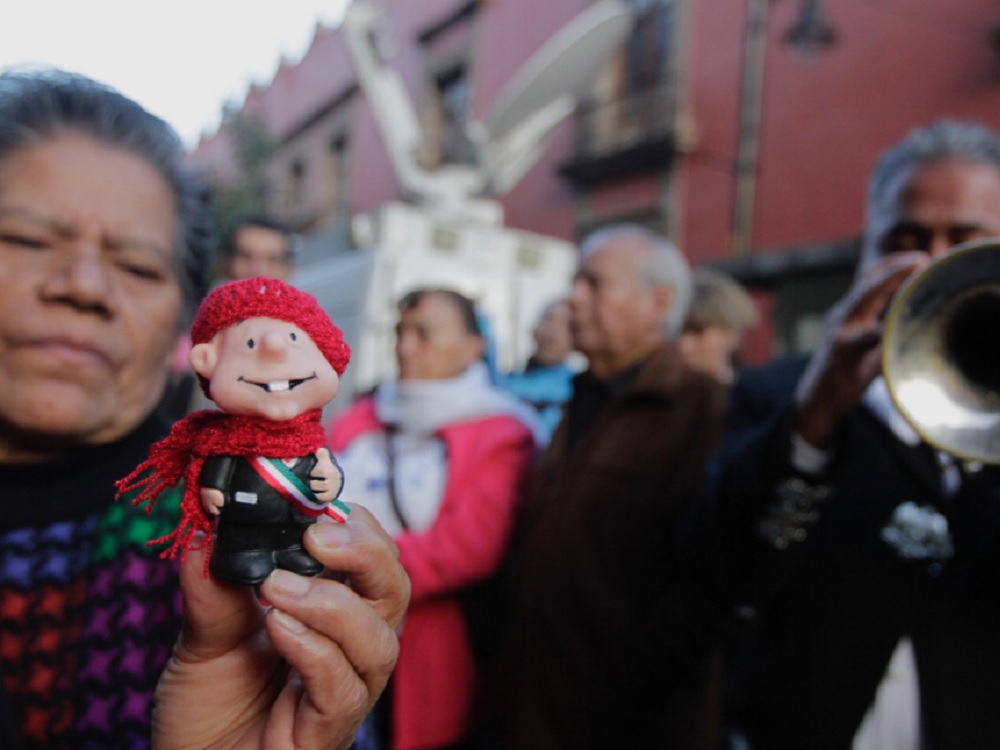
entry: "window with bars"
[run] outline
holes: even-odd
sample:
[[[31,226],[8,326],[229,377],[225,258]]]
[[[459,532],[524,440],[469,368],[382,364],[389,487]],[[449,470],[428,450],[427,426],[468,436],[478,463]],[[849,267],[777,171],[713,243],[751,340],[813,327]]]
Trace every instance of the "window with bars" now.
[[[663,83],[667,70],[675,6],[675,0],[630,0],[635,14],[635,20],[631,37],[627,43],[623,87],[626,93],[641,92],[656,88]]]
[[[474,157],[474,151],[466,132],[466,125],[470,117],[472,94],[472,85],[466,64],[458,64],[444,71],[435,77],[434,83],[440,107],[439,152],[443,163],[462,164],[472,163]]]

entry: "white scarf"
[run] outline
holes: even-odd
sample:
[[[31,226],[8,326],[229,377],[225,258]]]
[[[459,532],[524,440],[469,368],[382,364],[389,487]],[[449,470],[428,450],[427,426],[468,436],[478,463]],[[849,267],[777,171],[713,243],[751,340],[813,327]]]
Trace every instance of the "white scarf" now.
[[[393,474],[399,509],[409,529],[420,532],[433,525],[443,498],[447,475],[447,458],[442,441],[434,434],[440,429],[453,424],[499,415],[510,415],[522,421],[531,429],[537,442],[542,432],[542,422],[533,408],[492,385],[485,365],[477,363],[456,378],[446,380],[393,382],[379,387],[374,395],[376,415],[380,422],[395,426],[396,434],[392,436],[395,459],[391,474],[387,462],[386,435],[382,432],[361,435],[337,455],[345,474],[344,498],[367,506],[391,536],[404,531],[389,499],[388,484]]]
[[[533,408],[519,399],[493,385],[490,381],[488,367],[478,361],[457,377],[443,380],[399,381],[388,383],[378,388],[374,395],[376,415],[381,422],[393,425],[402,433],[429,435],[448,425],[499,415],[508,415],[516,418],[531,429],[538,441],[544,432],[540,418]]]

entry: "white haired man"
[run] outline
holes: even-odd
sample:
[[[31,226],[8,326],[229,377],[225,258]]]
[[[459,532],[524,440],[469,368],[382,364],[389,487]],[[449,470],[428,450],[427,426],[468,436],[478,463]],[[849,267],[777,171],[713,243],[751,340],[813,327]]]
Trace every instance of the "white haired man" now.
[[[712,683],[707,652],[692,640],[679,538],[686,518],[701,498],[709,455],[721,430],[722,386],[709,376],[685,370],[675,345],[690,298],[690,273],[683,255],[670,242],[634,224],[599,229],[582,242],[580,263],[569,298],[575,347],[587,358],[587,369],[574,379],[574,393],[530,484],[513,556],[509,621],[500,665],[502,706],[508,746],[522,750],[639,747],[709,748],[713,745]]]

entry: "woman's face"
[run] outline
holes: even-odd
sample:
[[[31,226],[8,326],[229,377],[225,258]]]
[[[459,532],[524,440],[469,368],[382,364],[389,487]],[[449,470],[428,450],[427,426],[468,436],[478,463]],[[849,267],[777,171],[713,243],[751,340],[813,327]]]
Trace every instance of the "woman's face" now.
[[[396,354],[400,380],[438,380],[455,378],[466,370],[483,355],[483,339],[468,331],[457,304],[445,295],[431,292],[423,295],[416,304],[401,313],[397,326]]]
[[[44,445],[108,443],[128,433],[154,410],[164,387],[179,332],[182,296],[174,258],[173,238],[176,209],[169,185],[153,166],[137,155],[70,130],[10,153],[0,167],[0,461],[45,457]]]

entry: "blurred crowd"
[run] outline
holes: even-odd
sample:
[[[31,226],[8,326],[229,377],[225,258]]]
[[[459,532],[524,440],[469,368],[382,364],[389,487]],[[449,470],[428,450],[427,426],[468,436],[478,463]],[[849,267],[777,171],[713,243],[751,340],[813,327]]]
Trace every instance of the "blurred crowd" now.
[[[281,747],[374,750],[550,750],[590,748],[676,748],[680,750],[976,750],[1000,743],[1000,477],[990,464],[966,461],[932,444],[902,416],[883,374],[882,349],[886,313],[904,282],[963,243],[1000,236],[1000,136],[975,122],[939,121],[916,128],[886,149],[871,168],[861,249],[852,285],[826,316],[824,335],[813,352],[749,368],[740,362],[747,333],[760,322],[753,296],[715,268],[690,268],[681,247],[637,223],[605,225],[583,238],[567,297],[540,301],[534,352],[520,371],[496,374],[487,364],[489,342],[477,301],[450,287],[417,287],[398,300],[395,351],[398,376],[362,396],[322,427],[344,479],[343,498],[357,508],[346,525],[315,523],[305,544],[327,573],[296,587],[271,577],[254,593],[204,577],[204,552],[164,560],[146,545],[177,523],[177,498],[165,498],[148,516],[112,499],[114,481],[135,467],[176,418],[213,403],[190,398],[194,381],[185,368],[188,326],[212,279],[205,191],[183,168],[178,141],[167,126],[112,90],[78,76],[51,71],[0,75],[0,471],[7,513],[0,525],[0,743],[4,748]],[[256,215],[233,227],[223,252],[226,279],[290,276],[295,243],[286,226]]]

